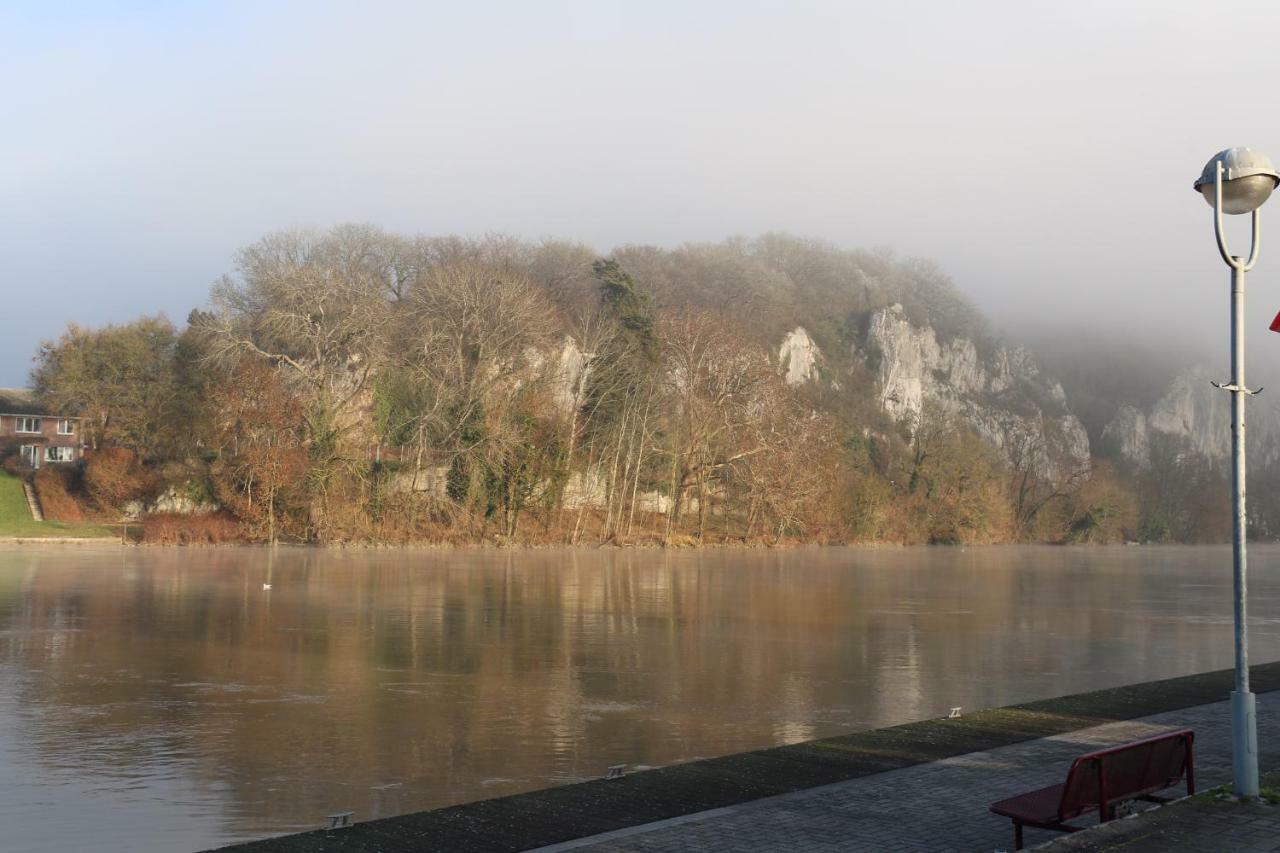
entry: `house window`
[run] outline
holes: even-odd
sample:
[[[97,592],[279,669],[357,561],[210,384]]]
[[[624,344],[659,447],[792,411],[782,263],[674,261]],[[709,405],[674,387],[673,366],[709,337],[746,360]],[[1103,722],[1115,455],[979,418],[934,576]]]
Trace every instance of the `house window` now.
[[[59,435],[72,435],[74,432],[74,422],[70,419],[60,419],[58,422],[58,429],[57,431]]]
[[[67,462],[74,461],[74,448],[65,446],[51,446],[46,449],[46,460],[50,462]]]
[[[41,419],[33,417],[18,417],[16,420],[16,431],[19,433],[39,433],[41,430]]]

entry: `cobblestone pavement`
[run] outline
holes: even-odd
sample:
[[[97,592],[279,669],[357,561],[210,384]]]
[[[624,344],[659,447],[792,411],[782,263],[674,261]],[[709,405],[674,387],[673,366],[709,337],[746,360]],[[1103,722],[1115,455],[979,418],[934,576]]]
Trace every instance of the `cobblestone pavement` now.
[[[1113,821],[1086,831],[1066,836],[1037,848],[1042,853],[1083,853],[1087,851],[1107,851],[1111,853],[1164,853],[1172,850],[1211,853],[1274,853],[1280,850],[1280,805],[1266,802],[1238,802],[1224,794],[1208,793],[1139,815],[1138,819]],[[1280,786],[1280,772],[1263,777],[1263,786]]]
[[[1063,780],[1073,758],[1084,752],[1182,727],[1194,728],[1196,781],[1201,790],[1230,781],[1230,704],[1225,701],[1097,727],[921,765],[541,848],[543,853],[573,850],[606,853],[669,851],[719,851],[737,853],[796,850],[817,853],[840,851],[992,851],[1013,849],[1011,821],[988,812],[990,802]],[[1280,690],[1258,696],[1258,737],[1263,768],[1280,767]],[[1225,851],[1280,850],[1280,836],[1269,834],[1273,846],[1252,846],[1254,814],[1248,821],[1227,822],[1242,838],[1205,849]],[[1062,836],[1057,833],[1027,828],[1025,842],[1030,847]],[[1240,807],[1263,809],[1261,821],[1273,821],[1265,807]],[[1166,846],[1134,849],[1199,849]]]

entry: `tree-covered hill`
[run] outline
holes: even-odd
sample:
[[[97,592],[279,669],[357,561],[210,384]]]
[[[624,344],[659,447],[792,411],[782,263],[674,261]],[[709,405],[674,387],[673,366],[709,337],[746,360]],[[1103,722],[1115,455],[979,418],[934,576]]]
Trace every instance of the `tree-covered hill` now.
[[[130,503],[171,509],[217,501],[248,538],[317,540],[720,541],[751,540],[973,542],[1019,539],[1111,541],[1136,535],[1142,526],[1138,492],[1090,457],[1089,442],[1061,385],[1042,371],[1033,352],[1004,343],[933,265],[777,234],[669,249],[628,244],[604,256],[575,243],[402,236],[348,224],[328,231],[275,233],[248,247],[183,329],[157,317],[96,329],[73,328],[41,348],[33,383],[49,405],[83,414],[96,452],[70,488],[108,513]]]

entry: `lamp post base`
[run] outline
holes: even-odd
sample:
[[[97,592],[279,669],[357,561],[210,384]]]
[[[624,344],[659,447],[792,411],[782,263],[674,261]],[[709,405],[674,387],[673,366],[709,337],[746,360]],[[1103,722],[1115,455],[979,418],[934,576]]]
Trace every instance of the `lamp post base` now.
[[[1232,691],[1231,698],[1233,750],[1233,770],[1234,792],[1238,797],[1257,798],[1259,791],[1258,764],[1256,724],[1256,707],[1255,694],[1251,692]]]

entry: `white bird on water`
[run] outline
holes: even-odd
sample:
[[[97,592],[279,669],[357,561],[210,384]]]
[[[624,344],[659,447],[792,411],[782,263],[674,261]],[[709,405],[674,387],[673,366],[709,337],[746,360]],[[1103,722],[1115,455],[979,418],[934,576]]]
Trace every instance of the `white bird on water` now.
[[[270,583],[263,583],[262,586],[262,590],[267,591],[271,590],[272,586]]]

